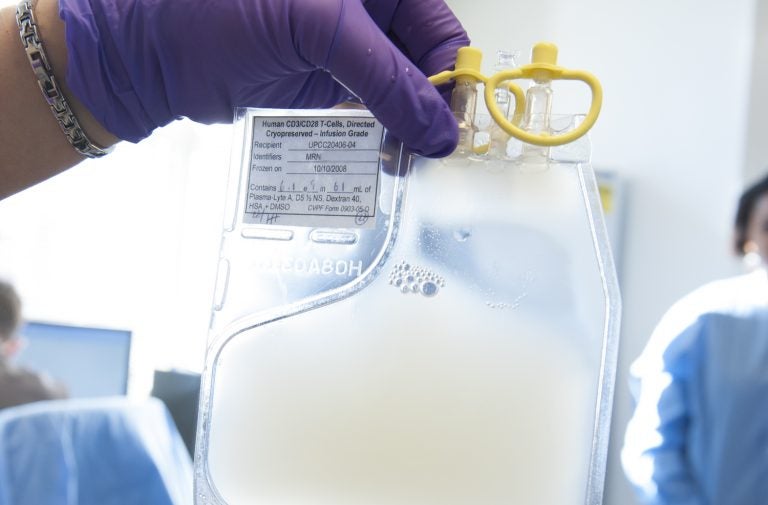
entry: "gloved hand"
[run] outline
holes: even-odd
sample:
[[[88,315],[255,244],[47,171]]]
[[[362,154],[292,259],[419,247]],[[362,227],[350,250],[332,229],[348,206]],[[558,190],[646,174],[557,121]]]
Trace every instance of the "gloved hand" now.
[[[60,17],[65,21],[68,62],[66,77],[69,87],[106,129],[121,139],[137,142],[157,128],[183,116],[202,123],[232,122],[234,107],[311,108],[328,107],[347,100],[354,92],[387,128],[416,152],[429,156],[444,156],[454,149],[458,136],[456,123],[444,99],[424,77],[453,67],[458,48],[470,44],[464,29],[442,0],[59,0]]]

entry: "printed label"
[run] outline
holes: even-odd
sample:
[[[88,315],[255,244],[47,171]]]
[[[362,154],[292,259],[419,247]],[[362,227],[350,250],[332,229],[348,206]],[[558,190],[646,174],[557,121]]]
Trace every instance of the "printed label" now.
[[[322,226],[357,228],[373,226],[376,209],[383,128],[373,117],[347,116],[330,116],[264,117],[254,117],[247,195],[243,219],[246,224],[297,226]]]

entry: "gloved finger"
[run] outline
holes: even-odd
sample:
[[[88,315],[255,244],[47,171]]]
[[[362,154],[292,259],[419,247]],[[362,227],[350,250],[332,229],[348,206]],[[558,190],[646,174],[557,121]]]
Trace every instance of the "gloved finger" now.
[[[390,36],[404,53],[428,76],[453,68],[458,48],[470,45],[470,41],[460,22],[443,0],[368,0],[365,4],[366,9],[379,26],[386,26]]]
[[[406,53],[422,70],[428,76],[434,75],[442,71],[454,69],[457,49],[470,45],[470,39],[459,21],[447,5],[441,0],[401,0],[391,20],[391,38],[397,38]],[[437,87],[439,92],[449,102],[454,83],[450,82]]]
[[[385,32],[397,48],[419,67],[427,77],[445,70],[454,69],[456,50],[470,44],[469,38],[457,18],[442,0],[368,0],[363,3],[366,10],[379,27]],[[438,91],[449,104],[454,82],[449,82],[438,86]]]
[[[269,83],[258,82],[244,86],[233,96],[233,105],[241,107],[302,108],[325,108],[332,107],[340,103],[356,99],[352,93],[341,85],[325,70],[319,69],[302,75],[302,77],[294,76],[290,83],[281,82]]]
[[[446,102],[450,104],[451,102],[452,91],[455,83],[453,80],[435,86],[436,88]],[[455,52],[453,57],[443,65],[442,64],[441,70],[429,72],[423,71],[427,77],[429,77],[444,70],[452,70],[455,66]],[[388,36],[393,43],[402,53],[407,55],[407,46],[399,40],[397,36],[391,33]]]
[[[458,129],[452,113],[443,99],[418,68],[396,48],[366,12],[358,0],[342,0],[332,40],[327,40],[327,29],[321,26],[330,20],[315,17],[327,13],[328,9],[312,9],[315,13],[304,11],[304,15],[298,18],[294,33],[303,35],[296,41],[300,52],[312,63],[331,72],[336,79],[360,98],[386,128],[417,153],[427,156],[445,156],[453,151],[458,141]]]

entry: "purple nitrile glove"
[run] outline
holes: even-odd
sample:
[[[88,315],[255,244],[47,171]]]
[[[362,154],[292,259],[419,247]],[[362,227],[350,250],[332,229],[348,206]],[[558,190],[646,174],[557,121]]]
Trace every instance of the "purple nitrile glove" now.
[[[348,99],[353,92],[393,134],[416,152],[429,156],[445,156],[454,150],[458,139],[457,124],[444,99],[424,77],[453,67],[458,48],[470,44],[464,29],[442,0],[213,0],[59,0],[60,16],[64,20],[69,57],[66,79],[70,88],[107,130],[120,138],[137,143],[155,129],[183,116],[202,123],[231,122],[234,107],[309,108],[329,107]]]

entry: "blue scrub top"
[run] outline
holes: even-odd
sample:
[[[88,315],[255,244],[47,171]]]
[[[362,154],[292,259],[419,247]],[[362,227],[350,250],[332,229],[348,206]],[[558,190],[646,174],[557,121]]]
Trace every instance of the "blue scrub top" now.
[[[749,274],[708,284],[688,295],[671,308],[654,331],[644,351],[631,367],[631,385],[636,404],[635,412],[627,427],[622,455],[622,464],[642,503],[660,505],[760,505],[768,503],[768,276],[764,269]]]
[[[122,397],[110,398],[43,401],[6,409],[0,412],[0,505],[192,505],[193,472],[191,459],[164,404],[155,399],[133,400]]]

